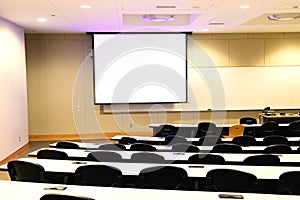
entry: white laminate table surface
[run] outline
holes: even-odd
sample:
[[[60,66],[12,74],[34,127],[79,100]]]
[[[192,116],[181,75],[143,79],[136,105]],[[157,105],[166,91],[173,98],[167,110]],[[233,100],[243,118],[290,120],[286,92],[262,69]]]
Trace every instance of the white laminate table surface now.
[[[66,153],[69,157],[78,158],[86,158],[89,153],[94,151],[98,151],[100,150],[95,150],[73,149],[68,149],[46,148],[41,148],[41,149],[31,152],[27,155],[32,156],[37,156],[38,151],[41,150],[46,149],[62,151]],[[166,160],[173,161],[177,160],[180,161],[187,161],[189,157],[199,153],[179,152],[162,152],[156,151],[158,152],[150,152],[163,156]],[[256,155],[260,155],[261,153],[257,154],[257,153],[253,154],[247,153],[240,153],[236,154],[228,153],[211,153],[209,154],[220,155],[224,157],[225,161],[230,162],[241,162],[246,158],[250,156]],[[300,163],[300,154],[273,154],[279,156],[281,162],[292,163]],[[114,151],[121,155],[122,159],[130,159],[132,154],[135,153],[140,153],[140,151]]]
[[[29,200],[39,200],[43,195],[48,194],[59,194],[68,195],[83,196],[95,199],[96,200],[110,199],[113,200],[121,199],[128,200],[137,200],[144,199],[142,200],[164,199],[181,200],[185,199],[192,200],[197,200],[201,199],[208,200],[220,200],[218,195],[225,192],[215,192],[193,191],[168,190],[146,189],[125,188],[107,187],[101,187],[70,185],[66,185],[66,190],[55,190],[51,189],[46,190],[43,188],[53,188],[56,186],[61,186],[61,185],[41,183],[20,182],[16,181],[0,181],[1,199],[20,200],[20,199]],[[232,194],[239,194],[243,196],[245,200],[299,200],[300,197],[296,195],[279,195],[267,194],[245,193],[229,193]]]
[[[44,167],[45,171],[49,172],[70,173],[74,173],[79,166],[90,165],[90,164],[97,165],[106,165],[115,167],[121,170],[123,175],[130,175],[135,176],[139,175],[141,170],[149,167],[160,166],[172,166],[179,167],[185,169],[189,177],[205,177],[207,173],[211,170],[216,169],[233,169],[253,174],[259,179],[278,179],[281,174],[285,172],[292,171],[300,171],[300,167],[273,166],[257,166],[235,165],[219,165],[187,164],[165,164],[143,163],[132,163],[110,162],[101,162],[87,161],[81,162],[69,160],[57,160],[43,159],[25,158],[21,158],[17,160],[20,160],[39,164]],[[7,171],[7,165],[5,164],[0,166],[0,170]]]

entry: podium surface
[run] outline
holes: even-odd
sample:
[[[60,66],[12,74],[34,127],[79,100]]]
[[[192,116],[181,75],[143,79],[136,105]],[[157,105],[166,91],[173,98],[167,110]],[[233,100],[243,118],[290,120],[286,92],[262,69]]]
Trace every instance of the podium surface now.
[[[270,113],[264,114],[266,113],[263,113],[259,114],[259,119],[260,123],[263,123],[273,121],[280,123],[290,123],[295,121],[300,120],[300,116],[299,114],[291,113]]]

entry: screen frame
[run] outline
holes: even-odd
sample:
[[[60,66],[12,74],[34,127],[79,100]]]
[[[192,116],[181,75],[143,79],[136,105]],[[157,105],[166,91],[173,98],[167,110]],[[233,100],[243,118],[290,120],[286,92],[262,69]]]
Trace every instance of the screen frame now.
[[[192,34],[192,32],[88,32],[86,33],[92,36],[92,52],[93,52],[92,56],[93,64],[93,89],[94,101],[94,105],[109,105],[120,104],[118,105],[125,104],[169,104],[184,103],[188,103],[188,35]],[[95,61],[95,54],[94,47],[95,49],[94,42],[94,35],[98,35],[99,34],[117,35],[120,34],[124,35],[145,34],[181,34],[185,35],[185,85],[185,99],[184,101],[164,102],[156,101],[158,102],[126,102],[122,103],[120,102],[116,102],[106,103],[96,102],[96,92],[95,87],[96,89],[95,80],[95,68],[96,70]]]

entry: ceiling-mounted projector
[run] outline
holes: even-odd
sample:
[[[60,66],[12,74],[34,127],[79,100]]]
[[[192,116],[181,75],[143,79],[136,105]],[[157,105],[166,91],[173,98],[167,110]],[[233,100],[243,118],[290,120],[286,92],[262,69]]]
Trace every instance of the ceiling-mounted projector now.
[[[150,14],[146,14],[142,16],[142,19],[146,21],[155,22],[170,22],[175,20],[175,19],[174,15],[160,15]]]

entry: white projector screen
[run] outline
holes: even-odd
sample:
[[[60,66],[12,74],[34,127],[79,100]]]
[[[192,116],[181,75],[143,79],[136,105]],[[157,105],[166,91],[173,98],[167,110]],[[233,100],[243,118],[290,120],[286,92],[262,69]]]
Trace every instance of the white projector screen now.
[[[186,34],[180,33],[122,33],[116,34],[104,33],[94,34],[93,35],[94,59],[94,94],[95,104],[133,103],[172,103],[187,102],[187,38]]]

